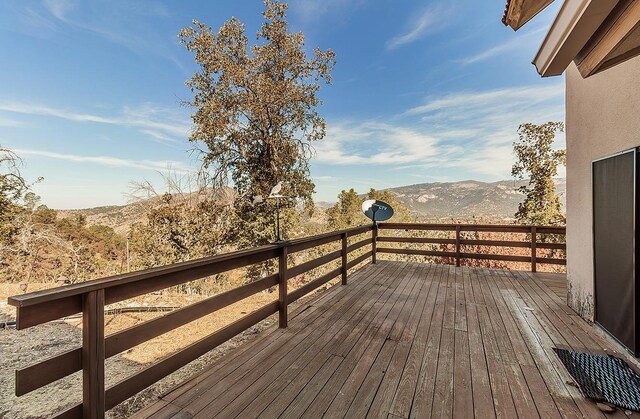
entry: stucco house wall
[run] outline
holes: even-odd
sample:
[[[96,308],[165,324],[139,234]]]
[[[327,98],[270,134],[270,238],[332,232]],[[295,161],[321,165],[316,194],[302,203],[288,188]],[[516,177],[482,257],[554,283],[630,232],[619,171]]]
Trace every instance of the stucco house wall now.
[[[567,252],[568,304],[585,319],[593,320],[594,306],[592,203],[592,191],[591,164],[593,160],[640,146],[640,57],[637,57],[586,79],[582,78],[574,63],[566,71],[566,131],[567,153]]]

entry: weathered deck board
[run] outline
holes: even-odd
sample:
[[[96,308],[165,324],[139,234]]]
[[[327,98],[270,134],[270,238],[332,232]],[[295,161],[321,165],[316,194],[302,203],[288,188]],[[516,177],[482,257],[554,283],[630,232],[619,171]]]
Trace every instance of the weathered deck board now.
[[[290,315],[289,329],[270,329],[220,359],[207,371],[166,394],[157,402],[137,414],[137,418],[242,417],[288,418],[309,417],[435,418],[456,417],[503,418],[626,417],[624,411],[605,416],[570,383],[570,378],[551,349],[556,345],[579,350],[613,353],[617,347],[566,307],[562,275],[385,261],[380,261],[375,265],[368,265],[352,274],[347,286],[335,286]]]

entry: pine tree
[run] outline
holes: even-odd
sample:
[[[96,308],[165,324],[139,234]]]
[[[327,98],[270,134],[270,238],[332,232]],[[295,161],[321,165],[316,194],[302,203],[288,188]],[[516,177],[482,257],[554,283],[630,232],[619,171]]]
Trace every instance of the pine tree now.
[[[515,216],[520,223],[535,225],[560,225],[565,223],[565,217],[562,213],[560,201],[555,188],[554,178],[557,174],[559,166],[566,163],[566,151],[552,148],[556,132],[563,132],[565,125],[561,122],[548,122],[541,125],[527,123],[520,125],[518,130],[519,140],[514,143],[514,151],[518,161],[512,166],[512,175],[518,179],[528,179],[528,184],[517,188],[521,193],[525,194],[525,199],[519,206]]]

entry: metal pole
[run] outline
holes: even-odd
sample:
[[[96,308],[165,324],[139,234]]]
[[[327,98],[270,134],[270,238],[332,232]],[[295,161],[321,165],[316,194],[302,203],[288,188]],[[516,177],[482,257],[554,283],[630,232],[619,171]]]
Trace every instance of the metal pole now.
[[[373,214],[372,219],[373,223],[372,238],[372,264],[375,264],[377,260],[377,237],[378,233],[377,228],[376,213],[378,209],[378,208],[375,204],[373,205],[372,206],[372,212]]]
[[[377,235],[378,233],[377,228],[377,223],[375,220],[375,212],[374,214],[373,226],[372,235],[372,264],[376,264],[377,258]]]
[[[279,202],[280,198],[276,198],[277,212],[277,220],[276,224],[277,234],[277,240],[278,242],[281,241],[280,232],[280,217]]]
[[[127,237],[126,246],[126,258],[127,268],[127,272],[130,272],[130,258],[129,241],[129,237]]]

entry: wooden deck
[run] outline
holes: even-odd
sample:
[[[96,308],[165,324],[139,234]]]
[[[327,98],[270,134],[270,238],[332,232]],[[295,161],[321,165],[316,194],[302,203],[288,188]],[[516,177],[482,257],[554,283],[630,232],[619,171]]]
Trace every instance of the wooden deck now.
[[[333,417],[428,418],[493,418],[627,417],[623,411],[605,415],[591,402],[583,398],[551,348],[557,346],[602,353],[617,350],[610,341],[567,307],[562,298],[563,275],[411,263],[381,261],[368,265],[351,275],[347,286],[336,286],[291,313],[288,328],[267,331],[223,357],[207,371],[164,395],[159,401],[138,413],[137,417],[170,418]]]

